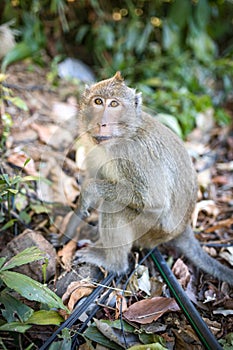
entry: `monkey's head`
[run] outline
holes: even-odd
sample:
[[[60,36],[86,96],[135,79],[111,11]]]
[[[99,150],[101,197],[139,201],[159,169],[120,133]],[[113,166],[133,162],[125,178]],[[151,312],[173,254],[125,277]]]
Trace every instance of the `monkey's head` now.
[[[83,125],[86,130],[97,143],[103,142],[122,137],[129,136],[129,129],[132,135],[133,130],[140,124],[141,114],[141,93],[136,93],[135,89],[129,88],[125,83],[119,71],[113,77],[95,84],[90,87],[86,87],[82,97],[81,108],[81,112]]]

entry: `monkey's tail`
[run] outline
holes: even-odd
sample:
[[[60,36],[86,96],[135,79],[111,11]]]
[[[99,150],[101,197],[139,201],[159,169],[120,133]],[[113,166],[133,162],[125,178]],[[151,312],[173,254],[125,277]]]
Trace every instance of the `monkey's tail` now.
[[[195,237],[193,232],[190,226],[187,226],[186,230],[179,236],[171,241],[180,252],[182,253],[197,267],[220,280],[227,282],[233,286],[233,270],[223,265],[216,260],[211,257],[203,250],[198,241]]]

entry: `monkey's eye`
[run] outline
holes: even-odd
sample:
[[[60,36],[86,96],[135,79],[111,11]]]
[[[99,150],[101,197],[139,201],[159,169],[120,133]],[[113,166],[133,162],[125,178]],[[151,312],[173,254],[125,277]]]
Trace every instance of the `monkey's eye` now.
[[[94,101],[94,103],[98,105],[102,105],[103,103],[102,99],[100,98],[96,98]]]
[[[116,107],[120,104],[115,100],[112,100],[114,101],[111,101],[110,106],[112,107]]]

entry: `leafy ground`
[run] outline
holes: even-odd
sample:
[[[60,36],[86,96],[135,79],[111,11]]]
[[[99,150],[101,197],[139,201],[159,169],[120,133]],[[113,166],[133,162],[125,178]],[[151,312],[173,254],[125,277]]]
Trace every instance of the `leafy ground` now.
[[[15,95],[19,97],[28,105],[28,110],[21,110],[13,104],[4,105],[5,110],[12,118],[12,126],[6,137],[6,148],[2,154],[1,171],[12,177],[16,175],[40,176],[48,180],[23,184],[15,197],[8,214],[3,210],[4,224],[13,219],[12,226],[1,231],[0,244],[2,248],[28,229],[49,240],[51,233],[59,234],[64,231],[80,192],[80,184],[85,171],[82,167],[83,148],[76,142],[78,138],[78,102],[82,85],[60,81],[57,88],[49,84],[47,70],[25,63],[20,63],[9,67],[7,83]],[[233,241],[233,199],[232,195],[233,177],[233,133],[232,126],[218,128],[213,121],[213,111],[210,109],[197,116],[197,127],[189,136],[186,145],[194,161],[198,174],[200,188],[196,208],[193,215],[193,225],[198,238],[204,245],[210,255],[227,265],[233,265],[233,247],[220,247]],[[133,293],[123,298],[118,289],[113,290],[108,306],[104,304],[97,316],[96,324],[88,328],[86,339],[95,340],[94,346],[99,343],[108,347],[102,338],[98,337],[99,331],[112,341],[114,350],[123,347],[119,335],[113,334],[97,320],[104,319],[113,321],[119,318],[119,302],[123,302],[124,317],[130,321],[131,327],[128,331],[133,337],[131,345],[138,341],[142,344],[155,343],[168,349],[203,349],[199,341],[183,315],[170,297],[169,291],[149,259],[141,268],[142,278],[134,277],[129,284]],[[190,299],[195,303],[200,313],[218,340],[228,335],[229,340],[222,340],[226,349],[230,349],[233,343],[231,336],[233,320],[233,291],[225,282],[221,283],[197,270],[182,257],[178,258],[172,247],[163,247],[162,251],[180,282],[186,290]],[[77,248],[76,243],[70,242],[58,255],[59,263],[55,271],[55,259],[53,260],[54,268],[50,278],[50,286],[60,295],[71,310],[76,301],[94,289],[91,281],[86,282],[85,270],[77,270],[72,263],[72,258]],[[35,350],[54,331],[54,327],[34,326],[20,337],[21,348],[26,349],[27,344],[32,343]],[[8,349],[15,349],[15,336],[12,332],[7,334],[3,333],[2,338]],[[150,318],[145,315],[147,308],[159,317]],[[94,227],[98,219],[95,212],[90,220]],[[138,251],[131,256],[135,264],[139,260]],[[229,103],[225,108],[233,115],[233,106]],[[16,252],[24,248],[17,243]],[[85,227],[80,234],[85,237],[86,232]],[[97,272],[88,270],[92,277]],[[82,347],[86,349],[91,347],[85,343]],[[141,323],[139,315],[146,321]],[[136,340],[135,329],[139,335]],[[76,284],[70,285],[73,280]]]

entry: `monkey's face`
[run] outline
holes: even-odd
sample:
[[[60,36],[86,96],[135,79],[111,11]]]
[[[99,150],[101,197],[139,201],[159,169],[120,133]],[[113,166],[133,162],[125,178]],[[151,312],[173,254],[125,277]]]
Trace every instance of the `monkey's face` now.
[[[123,102],[118,98],[105,98],[101,96],[96,95],[91,98],[90,102],[89,111],[92,121],[92,127],[89,132],[90,132],[92,138],[98,143],[102,142],[107,141],[114,138],[121,137],[123,132],[122,127],[123,129],[123,122],[121,121],[121,117],[124,113],[125,107]]]
[[[85,130],[84,131],[91,135],[93,140],[98,143],[109,142],[109,141],[121,138],[130,137],[140,121],[141,113],[141,94],[137,94],[134,89],[129,88],[125,85],[119,71],[114,77],[103,81],[86,88],[82,98],[81,109]]]

